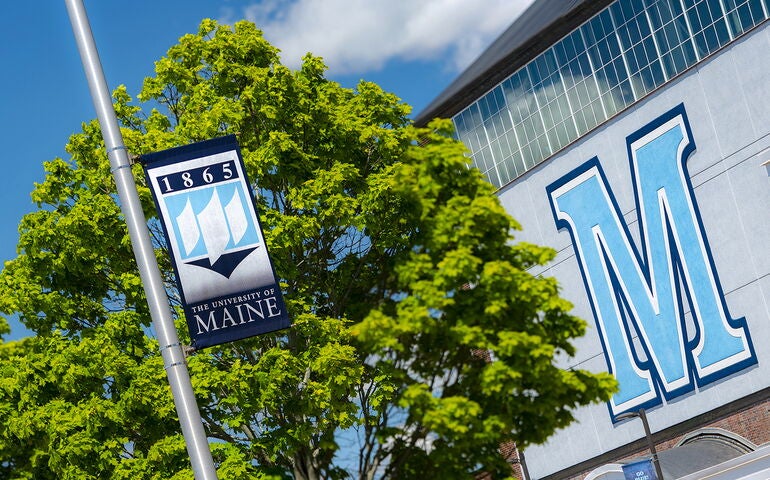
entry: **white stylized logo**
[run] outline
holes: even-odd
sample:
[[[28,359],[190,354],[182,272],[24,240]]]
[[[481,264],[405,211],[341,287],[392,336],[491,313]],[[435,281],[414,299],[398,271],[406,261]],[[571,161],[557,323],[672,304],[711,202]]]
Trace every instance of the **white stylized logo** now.
[[[626,138],[638,223],[638,243],[633,237],[598,158],[592,158],[546,188],[557,228],[569,231],[610,370],[619,381],[620,389],[609,402],[612,416],[662,403],[757,363],[757,359],[745,318],[730,315],[687,170],[687,159],[696,149],[683,104],[679,105]]]
[[[228,278],[243,260],[260,246],[255,220],[246,207],[247,198],[241,188],[240,183],[224,183],[182,192],[166,197],[166,203],[168,207],[177,243],[176,249],[183,262],[212,270]]]

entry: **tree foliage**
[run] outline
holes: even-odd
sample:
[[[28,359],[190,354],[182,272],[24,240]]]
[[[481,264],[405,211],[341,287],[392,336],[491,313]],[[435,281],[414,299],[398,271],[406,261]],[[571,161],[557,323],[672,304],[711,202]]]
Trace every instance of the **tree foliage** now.
[[[200,351],[188,358],[193,383],[221,479],[271,478],[328,479],[419,478],[429,471],[435,478],[471,478],[481,470],[503,479],[511,470],[498,451],[502,442],[515,441],[519,447],[543,441],[556,429],[571,423],[573,408],[607,398],[615,386],[609,375],[557,368],[556,357],[574,354],[571,341],[584,332],[585,323],[572,315],[553,278],[534,276],[528,271],[553,259],[553,250],[512,240],[518,225],[501,207],[492,188],[468,162],[447,121],[435,121],[427,128],[415,128],[409,119],[409,107],[374,84],[363,81],[349,90],[325,78],[322,59],[307,55],[296,72],[280,65],[278,52],[252,23],[240,22],[231,28],[206,19],[197,34],[185,35],[156,65],[156,76],[146,79],[136,105],[123,87],[113,97],[128,151],[138,155],[235,132],[253,183],[264,231],[294,324],[291,329]],[[37,336],[0,345],[0,479],[189,479],[191,474],[150,320],[97,122],[89,122],[66,144],[70,159],[46,162],[47,177],[31,194],[40,209],[21,220],[17,259],[7,262],[0,276],[0,311],[17,315]],[[134,168],[172,306],[181,315],[165,246],[140,168]],[[189,341],[182,318],[178,320],[181,338]]]

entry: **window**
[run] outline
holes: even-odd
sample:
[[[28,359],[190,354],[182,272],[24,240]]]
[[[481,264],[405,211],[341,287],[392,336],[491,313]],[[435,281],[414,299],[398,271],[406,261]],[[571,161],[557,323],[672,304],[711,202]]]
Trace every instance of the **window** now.
[[[505,80],[453,118],[458,138],[470,149],[473,162],[495,186],[501,187],[682,72],[768,18],[769,0],[617,0]]]

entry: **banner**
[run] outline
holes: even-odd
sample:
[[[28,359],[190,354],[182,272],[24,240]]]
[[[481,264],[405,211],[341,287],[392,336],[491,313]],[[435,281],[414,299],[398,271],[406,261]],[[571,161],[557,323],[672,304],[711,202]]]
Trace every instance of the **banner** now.
[[[142,156],[142,161],[169,247],[193,347],[199,349],[285,328],[291,325],[267,250],[255,209],[252,192],[235,137],[228,136]]]
[[[622,466],[622,470],[624,475],[625,480],[659,480],[656,474],[652,459],[646,459],[630,463]]]

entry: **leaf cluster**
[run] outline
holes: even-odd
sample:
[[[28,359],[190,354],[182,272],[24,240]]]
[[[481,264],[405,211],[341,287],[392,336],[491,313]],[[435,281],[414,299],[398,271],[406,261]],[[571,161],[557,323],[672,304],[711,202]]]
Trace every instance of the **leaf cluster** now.
[[[518,224],[506,213],[479,172],[469,167],[463,146],[453,138],[449,121],[436,121],[422,129],[411,125],[408,106],[373,83],[363,81],[351,90],[325,78],[323,60],[308,54],[295,72],[280,64],[278,52],[252,23],[240,22],[231,27],[204,19],[197,34],[185,35],[155,66],[155,76],[146,79],[137,105],[122,86],[113,95],[128,151],[138,155],[226,134],[237,135],[253,186],[265,236],[294,324],[291,329],[209,349],[188,358],[193,384],[221,478],[375,479],[420,477],[427,471],[453,478],[470,478],[482,471],[504,479],[511,470],[498,451],[501,443],[515,441],[520,447],[543,441],[556,429],[571,423],[575,407],[607,398],[615,387],[609,375],[557,368],[557,357],[573,354],[572,340],[584,332],[585,322],[571,315],[554,279],[531,275],[530,270],[553,259],[553,250],[513,240]],[[97,124],[91,121],[69,140],[70,159],[45,163],[47,177],[31,194],[40,207],[21,221],[18,256],[0,272],[0,311],[17,315],[38,336],[0,346],[0,478],[190,478],[162,366]],[[188,340],[165,246],[146,182],[137,168],[136,181],[182,340]]]

